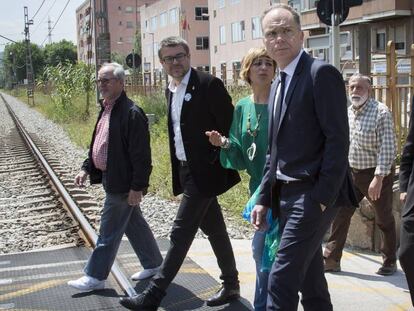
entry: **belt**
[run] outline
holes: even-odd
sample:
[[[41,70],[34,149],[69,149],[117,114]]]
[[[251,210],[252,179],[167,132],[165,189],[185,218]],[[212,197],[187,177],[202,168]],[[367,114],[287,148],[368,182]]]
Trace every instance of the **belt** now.
[[[182,167],[188,166],[188,165],[187,161],[183,161],[179,160],[179,166]]]

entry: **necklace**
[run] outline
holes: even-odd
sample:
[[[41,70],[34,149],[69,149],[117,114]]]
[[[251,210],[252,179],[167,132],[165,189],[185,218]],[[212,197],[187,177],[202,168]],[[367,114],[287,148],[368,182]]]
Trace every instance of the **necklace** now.
[[[255,158],[256,152],[257,147],[256,149],[255,139],[258,133],[259,129],[259,123],[261,118],[261,114],[259,113],[256,118],[257,122],[255,127],[252,130],[251,125],[251,113],[249,112],[247,120],[247,133],[251,136],[253,141],[252,142],[251,146],[247,149],[247,155],[249,160],[251,161]]]

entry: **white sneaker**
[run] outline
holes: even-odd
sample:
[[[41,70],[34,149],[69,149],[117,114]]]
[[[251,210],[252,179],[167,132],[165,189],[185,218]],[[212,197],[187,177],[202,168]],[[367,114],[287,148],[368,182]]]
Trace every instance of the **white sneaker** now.
[[[101,281],[95,278],[86,275],[76,280],[68,281],[68,285],[81,291],[86,291],[84,292],[90,291],[104,289],[105,285],[105,280]]]
[[[160,266],[155,268],[149,269],[145,269],[132,275],[131,278],[133,281],[137,281],[142,280],[149,278],[153,276],[157,273],[160,268]]]

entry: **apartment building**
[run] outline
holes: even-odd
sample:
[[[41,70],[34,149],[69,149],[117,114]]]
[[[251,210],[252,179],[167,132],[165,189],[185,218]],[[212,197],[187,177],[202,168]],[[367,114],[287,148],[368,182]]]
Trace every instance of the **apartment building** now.
[[[342,45],[340,54],[343,71],[351,73],[359,69],[363,66],[368,67],[361,71],[368,72],[370,71],[379,73],[385,71],[385,53],[387,42],[392,39],[395,43],[397,54],[404,55],[410,54],[410,48],[414,41],[414,1],[410,0],[363,0],[363,5],[350,8],[348,17],[340,26],[340,31],[348,35],[347,43]],[[316,0],[289,0],[281,2],[288,3],[301,12],[302,28],[310,38],[319,35],[329,33],[329,28],[325,25],[319,22],[316,10]],[[314,56],[329,61],[330,57],[327,48],[315,48],[309,50]],[[404,61],[399,64],[404,72]],[[307,47],[306,41],[304,46]]]
[[[97,36],[100,48],[98,52],[105,53],[107,51],[119,53],[120,55],[125,56],[130,53],[134,47],[135,35],[140,32],[140,14],[139,9],[142,5],[154,3],[157,0],[119,0],[115,1],[111,0],[94,0],[96,7],[96,24]],[[86,62],[90,59],[91,63],[95,63],[94,31],[91,27],[92,23],[91,8],[91,0],[86,0],[76,9],[77,27],[77,42],[78,60]],[[105,19],[104,6],[106,6],[107,16],[107,20]]]
[[[158,58],[159,42],[164,38],[170,36],[180,36],[187,40],[190,47],[191,61],[192,66],[201,70],[210,71],[209,62],[209,13],[207,0],[160,0],[150,5],[140,6],[141,20],[141,33],[142,51],[143,69],[147,74],[155,72],[158,77],[163,70]]]
[[[208,0],[208,6],[210,13],[210,39],[211,47],[210,56],[211,72],[226,82],[234,81],[238,76],[240,69],[242,59],[249,49],[253,47],[258,47],[263,45],[263,39],[260,18],[264,10],[274,3],[278,3],[280,1],[258,0],[253,1],[249,0]]]
[[[210,41],[211,45],[210,60],[212,72],[226,81],[233,81],[238,76],[241,60],[250,47],[262,46],[263,42],[260,20],[260,16],[266,8],[275,3],[282,3],[289,4],[301,14],[302,28],[305,34],[305,42],[304,47],[315,57],[330,61],[329,47],[322,46],[309,49],[308,38],[330,33],[329,27],[320,22],[316,10],[317,0],[208,0],[208,6],[210,13]],[[414,41],[414,0],[363,0],[363,5],[350,8],[348,17],[340,27],[340,31],[344,33],[347,39],[340,49],[341,62],[345,73],[351,73],[359,69],[359,62],[361,58],[363,65],[371,67],[373,72],[380,72],[385,70],[385,51],[388,40],[395,41],[398,54],[409,54],[411,45]],[[399,64],[402,68],[408,67],[402,60]]]

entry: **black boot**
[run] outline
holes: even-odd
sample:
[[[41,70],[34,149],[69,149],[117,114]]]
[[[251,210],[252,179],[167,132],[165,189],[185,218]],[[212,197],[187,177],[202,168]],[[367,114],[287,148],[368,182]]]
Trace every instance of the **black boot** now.
[[[218,306],[223,305],[239,298],[240,296],[240,289],[239,285],[230,286],[226,285],[225,287],[224,285],[217,291],[218,292],[206,301],[207,306]]]
[[[124,297],[120,298],[119,303],[126,308],[131,310],[150,311],[156,311],[160,305],[161,301],[165,295],[165,292],[159,289],[154,286],[148,288],[141,293],[133,297]]]

